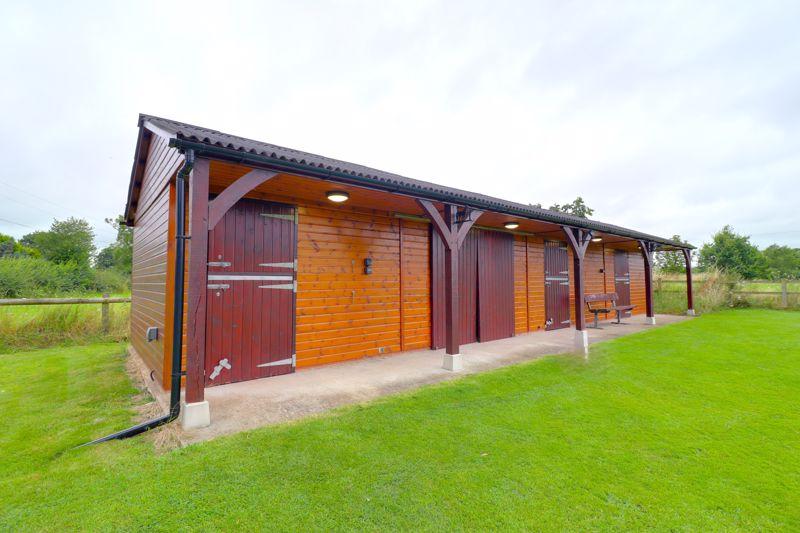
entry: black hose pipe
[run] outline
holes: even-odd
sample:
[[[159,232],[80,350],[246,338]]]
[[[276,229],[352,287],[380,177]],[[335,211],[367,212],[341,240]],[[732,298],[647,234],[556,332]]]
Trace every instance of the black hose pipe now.
[[[138,424],[129,428],[94,440],[83,444],[77,447],[92,445],[111,440],[129,438],[173,421],[177,419],[180,413],[182,341],[183,320],[184,280],[185,234],[185,180],[193,168],[195,157],[194,151],[190,149],[186,151],[184,164],[177,174],[176,179],[176,241],[172,343],[171,387],[169,411],[166,415]]]

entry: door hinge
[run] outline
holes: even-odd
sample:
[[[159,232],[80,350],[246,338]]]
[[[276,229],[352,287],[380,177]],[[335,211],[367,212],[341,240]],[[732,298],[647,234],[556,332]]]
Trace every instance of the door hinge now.
[[[297,223],[296,214],[288,214],[266,213],[261,213],[260,216],[267,218],[273,218],[292,221],[292,222]]]
[[[212,372],[209,376],[209,380],[214,380],[222,372],[223,368],[230,370],[232,367],[227,358],[222,358],[219,362],[214,368]]]
[[[257,265],[263,267],[286,268],[296,268],[296,262],[276,262],[274,263],[260,263]]]
[[[296,354],[292,354],[291,358],[281,359],[283,360],[274,361],[257,365],[258,368],[277,366],[290,365],[295,368],[296,364]]]
[[[292,290],[293,292],[297,292],[297,282],[296,280],[291,283],[285,284],[261,285],[257,288],[264,289],[271,289],[288,290]]]

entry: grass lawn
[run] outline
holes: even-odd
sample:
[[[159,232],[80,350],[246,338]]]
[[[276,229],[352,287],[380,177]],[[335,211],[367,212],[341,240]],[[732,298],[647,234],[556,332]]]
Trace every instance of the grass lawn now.
[[[800,530],[800,313],[763,310],[738,310],[719,313],[597,345],[588,363],[577,357],[557,356],[422,389],[311,420],[253,431],[158,455],[147,437],[75,450],[71,446],[129,423],[135,391],[124,376],[122,345],[102,344],[0,355],[0,450],[0,530],[147,529],[368,529],[372,530],[523,529]]]

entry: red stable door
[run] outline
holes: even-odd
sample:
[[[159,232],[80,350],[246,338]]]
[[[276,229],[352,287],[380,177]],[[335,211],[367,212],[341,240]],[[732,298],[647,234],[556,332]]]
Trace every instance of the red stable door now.
[[[569,258],[566,244],[560,241],[544,241],[545,288],[545,311],[546,315],[545,330],[551,330],[570,327],[570,307]]]
[[[296,211],[294,207],[253,200],[242,200],[232,207],[209,234],[207,316],[205,370],[206,386],[210,386],[291,373],[295,368],[295,328],[296,262]]]

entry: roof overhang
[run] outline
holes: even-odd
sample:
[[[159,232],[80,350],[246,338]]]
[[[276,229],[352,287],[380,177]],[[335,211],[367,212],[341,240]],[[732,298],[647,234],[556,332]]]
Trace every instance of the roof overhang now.
[[[221,133],[146,115],[140,115],[139,124],[140,130],[125,217],[130,225],[135,215],[136,200],[142,177],[149,139],[156,134],[168,140],[171,147],[184,151],[193,150],[196,156],[209,158],[281,172],[316,178],[337,183],[348,184],[418,198],[468,207],[571,227],[587,229],[637,241],[641,240],[656,243],[661,250],[693,249],[693,246],[614,225],[549,210],[506,201],[475,193],[450,188],[377,171],[363,167],[286,149],[284,155],[243,148],[242,143],[255,144],[255,141],[232,137]],[[194,135],[190,138],[183,134],[181,127],[194,128],[212,136],[201,139]],[[223,142],[213,138],[214,133],[228,140],[240,139],[243,143]],[[281,149],[264,143],[265,147]],[[380,179],[374,175],[381,173]]]

